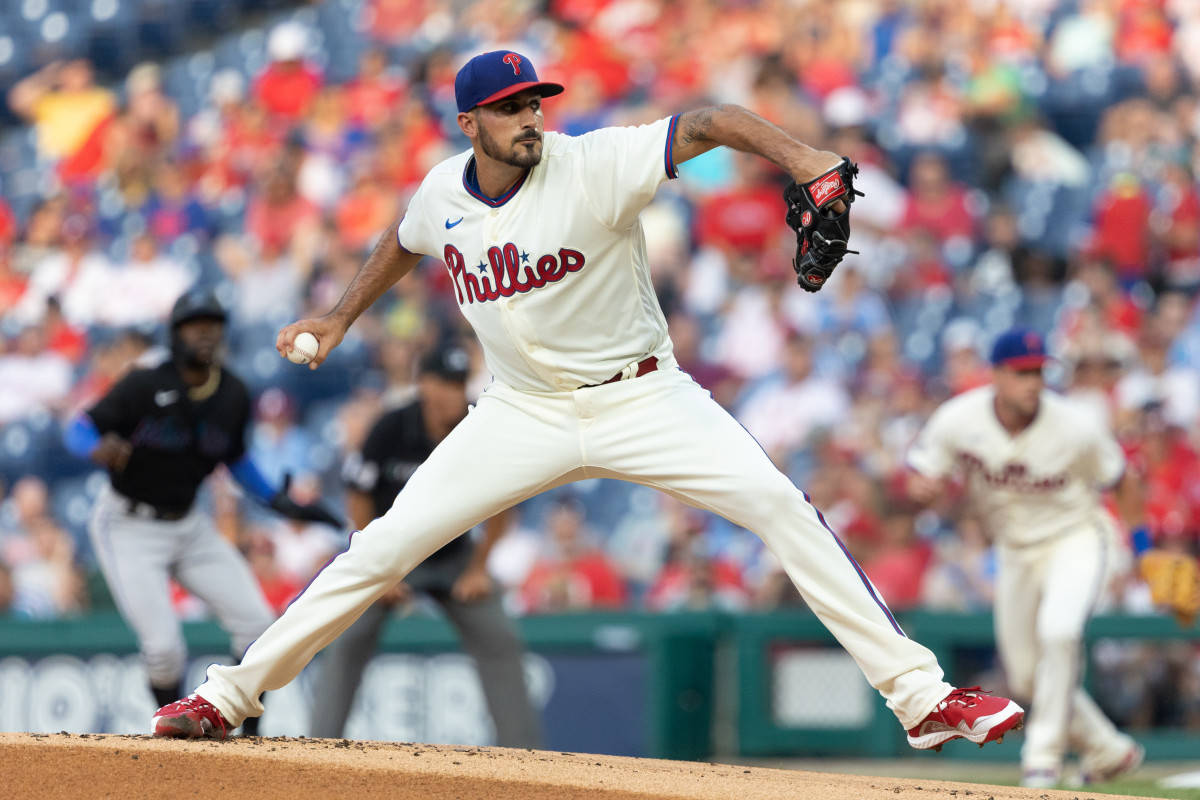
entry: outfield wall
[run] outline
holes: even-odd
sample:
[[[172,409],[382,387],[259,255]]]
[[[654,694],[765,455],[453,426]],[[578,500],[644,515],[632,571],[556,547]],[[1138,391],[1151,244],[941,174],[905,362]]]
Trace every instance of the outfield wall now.
[[[792,612],[735,616],[720,614],[581,614],[523,618],[519,623],[529,645],[525,668],[533,696],[545,721],[547,749],[702,760],[713,755],[893,757],[910,753],[894,719],[849,658],[810,613]],[[51,622],[0,620],[0,731],[143,733],[154,708],[132,634],[115,613]],[[360,739],[488,744],[492,730],[472,663],[458,651],[455,635],[443,621],[430,618],[392,618],[386,628],[380,650],[369,665],[345,734]],[[901,619],[908,634],[934,649],[953,683],[996,682],[991,616],[916,613]],[[1090,653],[1135,641],[1164,641],[1196,651],[1200,630],[1182,631],[1167,618],[1100,617],[1090,623],[1087,634]],[[262,735],[307,735],[311,695],[319,689],[319,659],[289,686],[267,695]],[[213,622],[185,624],[190,653],[187,686],[198,685],[209,662],[229,662],[228,639]],[[1138,732],[1152,759],[1194,758],[1200,751],[1200,731],[1164,729]],[[1016,761],[1020,736],[997,747],[947,749],[946,755]]]

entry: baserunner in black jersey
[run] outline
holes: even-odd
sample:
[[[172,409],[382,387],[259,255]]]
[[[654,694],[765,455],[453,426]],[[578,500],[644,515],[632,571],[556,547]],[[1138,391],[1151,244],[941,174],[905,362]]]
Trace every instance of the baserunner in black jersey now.
[[[244,558],[217,530],[211,518],[197,509],[195,499],[201,483],[219,464],[226,464],[246,492],[287,517],[339,525],[339,520],[319,506],[296,504],[283,489],[272,488],[246,453],[246,428],[251,416],[251,397],[244,383],[221,364],[226,313],[211,290],[192,289],[177,300],[170,317],[170,352],[166,358],[134,368],[90,409],[73,419],[66,436],[69,450],[107,467],[111,482],[98,499],[88,526],[95,554],[120,613],[135,632],[148,672],[152,692],[159,705],[178,696],[186,661],[186,646],[169,595],[170,577],[209,605],[230,637],[235,658],[275,619]],[[257,726],[248,719],[245,734],[257,733]]]

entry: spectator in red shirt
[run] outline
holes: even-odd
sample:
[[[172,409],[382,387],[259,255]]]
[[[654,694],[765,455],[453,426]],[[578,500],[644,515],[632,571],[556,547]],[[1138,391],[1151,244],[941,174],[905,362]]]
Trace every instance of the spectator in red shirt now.
[[[287,21],[273,29],[268,40],[268,53],[272,61],[256,79],[254,89],[255,96],[268,112],[286,122],[292,122],[304,116],[323,83],[322,75],[315,67],[306,63],[302,60],[308,41],[307,32],[301,25]]]
[[[410,101],[404,107],[396,124],[389,127],[380,139],[377,155],[380,169],[390,184],[397,189],[416,188],[428,170],[446,155],[445,140],[436,120],[422,102]]]
[[[577,500],[563,500],[551,511],[548,521],[551,553],[536,562],[530,571],[520,591],[521,604],[527,612],[546,613],[597,608],[619,608],[626,602],[626,587],[616,568],[604,553],[590,541],[591,534],[584,526],[584,512]]]
[[[244,82],[240,74],[232,70],[222,70],[214,76],[210,93],[212,108],[203,111],[189,123],[190,135],[203,149],[201,174],[197,185],[200,193],[212,205],[216,205],[228,190],[238,188],[265,171],[275,160],[283,140],[282,134],[273,127],[267,111],[251,98],[247,98]]]
[[[275,612],[281,614],[296,595],[303,589],[303,585],[282,570],[275,556],[275,544],[264,534],[256,532],[252,535],[248,546],[247,559],[264,597]]]
[[[372,130],[377,129],[399,110],[400,105],[404,100],[406,85],[404,80],[388,71],[387,55],[382,49],[373,48],[366,51],[360,59],[358,76],[345,85],[344,92],[346,107],[351,121]]]
[[[416,30],[431,14],[429,0],[368,0],[362,11],[362,29],[376,42],[392,44],[404,44]]]
[[[893,282],[893,290],[900,295],[909,294],[934,287],[951,285],[952,270],[943,258],[937,232],[927,227],[917,226],[907,231],[907,265],[903,268],[908,278]]]
[[[1119,15],[1116,48],[1117,54],[1122,61],[1137,63],[1170,51],[1173,37],[1173,28],[1159,4],[1148,2],[1138,2],[1126,5]]]
[[[695,222],[695,234],[701,243],[727,252],[731,250],[746,253],[761,253],[779,230],[780,190],[766,181],[766,161],[738,154],[736,171],[737,183],[728,189],[706,195],[701,199]]]
[[[1200,471],[1200,457],[1188,441],[1186,430],[1167,424],[1159,404],[1150,404],[1140,411],[1132,424],[1137,434],[1127,454],[1132,467],[1141,475],[1145,488],[1147,519],[1155,540],[1160,544],[1169,541],[1186,550],[1193,551],[1200,545],[1200,484],[1195,480]]]
[[[398,212],[396,194],[384,185],[373,165],[365,164],[359,167],[352,188],[342,196],[335,213],[336,229],[342,244],[352,250],[361,251],[370,246],[379,233],[385,229],[395,218]]]
[[[649,591],[646,600],[647,607],[654,611],[698,611],[707,610],[740,611],[750,606],[750,598],[737,565],[723,559],[710,557],[698,532],[672,544],[671,552]]]
[[[956,237],[972,238],[975,230],[975,219],[967,204],[967,194],[963,186],[951,180],[947,164],[941,156],[933,152],[925,152],[915,158],[911,168],[910,185],[902,225],[904,230],[910,232],[917,230],[928,231],[941,245]]]
[[[10,207],[4,199],[0,196],[0,246],[6,246],[11,244],[15,240],[17,233],[17,222]]]
[[[588,76],[597,80],[606,101],[615,101],[627,94],[631,86],[630,64],[627,58],[617,52],[615,48],[597,34],[585,29],[560,27],[555,49],[561,55],[560,60],[550,66],[545,73],[566,85],[572,85]]]
[[[1121,282],[1126,285],[1145,277],[1149,258],[1150,238],[1149,221],[1152,201],[1134,173],[1121,173],[1113,177],[1112,182],[1096,203],[1092,246],[1088,249],[1093,256],[1107,260],[1114,264]]]
[[[44,322],[47,334],[47,349],[57,353],[76,365],[82,362],[88,350],[88,338],[84,330],[69,323],[64,317],[60,303],[55,296],[48,299]]]
[[[280,165],[268,176],[260,192],[249,204],[246,220],[246,230],[263,250],[278,254],[288,252],[294,235],[306,227],[312,229],[318,221],[319,213],[315,206],[297,193],[294,176]]]
[[[884,544],[870,559],[861,564],[868,577],[893,610],[901,610],[914,607],[920,603],[924,576],[931,562],[933,554],[932,548],[916,536],[913,514],[901,512],[892,514],[886,518],[883,525]]]
[[[1084,257],[1074,267],[1072,278],[1087,291],[1090,306],[1100,318],[1089,329],[1086,318],[1089,309],[1064,309],[1061,326],[1068,337],[1074,340],[1085,339],[1106,330],[1136,337],[1141,328],[1143,310],[1121,288],[1117,280],[1117,275],[1111,264],[1101,259]]]
[[[1200,198],[1192,172],[1187,164],[1175,162],[1165,166],[1159,205],[1154,220],[1157,235],[1163,251],[1164,261],[1164,281],[1169,288],[1190,291],[1200,289]]]

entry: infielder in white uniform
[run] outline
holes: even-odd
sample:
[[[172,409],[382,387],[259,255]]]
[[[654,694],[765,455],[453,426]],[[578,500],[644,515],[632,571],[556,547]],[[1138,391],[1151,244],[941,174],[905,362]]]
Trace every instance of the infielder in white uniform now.
[[[562,85],[540,82],[529,59],[508,50],[472,58],[456,76],[457,121],[473,148],[433,167],[411,200],[405,216],[382,240],[334,309],[324,317],[293,323],[280,332],[276,346],[286,355],[298,333],[309,330],[320,340],[314,368],[335,348],[356,318],[426,255],[445,261],[460,308],[480,339],[493,380],[468,415],[414,473],[387,514],[371,522],[252,646],[236,668],[213,666],[194,695],[160,709],[153,722],[157,736],[220,736],[225,728],[262,711],[259,693],[286,684],[380,595],[446,542],[502,510],[549,488],[585,478],[617,478],[652,486],[758,533],[775,553],[809,605],[844,646],[908,731],[911,746],[932,749],[953,738],[993,742],[1024,719],[1019,705],[978,690],[957,690],[946,682],[932,652],[906,637],[878,593],[804,494],[778,471],[751,436],[675,363],[666,324],[652,285],[639,214],[679,164],[720,145],[760,155],[804,181],[823,175],[842,162],[834,153],[813,150],[741,107],[704,108],[639,127],[601,129],[578,137],[543,132],[542,98],[562,92]]]
[[[961,394],[944,403],[931,417],[908,454],[911,494],[924,503],[937,496],[945,479],[955,473],[965,482],[967,499],[997,544],[999,570],[995,601],[995,622],[998,647],[1013,695],[1033,702],[1022,753],[1023,784],[1044,787],[1059,784],[1065,755],[1071,750],[1080,755],[1084,781],[1105,781],[1139,766],[1144,752],[1132,738],[1118,732],[1081,687],[1083,629],[1100,594],[1112,574],[1117,551],[1114,521],[1101,504],[1101,490],[1115,486],[1123,516],[1136,516],[1136,488],[1125,474],[1125,458],[1113,436],[1082,409],[1044,388],[1042,369],[1047,356],[1040,335],[1016,328],[998,337],[993,347],[994,383]]]

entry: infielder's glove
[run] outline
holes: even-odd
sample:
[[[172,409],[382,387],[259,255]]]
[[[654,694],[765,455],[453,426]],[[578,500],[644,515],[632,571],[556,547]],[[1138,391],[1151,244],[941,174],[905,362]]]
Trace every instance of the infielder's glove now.
[[[268,506],[284,517],[295,520],[326,524],[340,529],[345,527],[345,522],[318,503],[299,503],[292,499],[288,492],[291,481],[291,474],[285,474],[282,487],[269,501]]]
[[[1139,560],[1139,572],[1150,588],[1153,602],[1157,605],[1169,608],[1181,626],[1191,627],[1200,608],[1200,569],[1195,558],[1189,555],[1153,549],[1146,552]]]
[[[793,264],[799,285],[808,292],[818,292],[847,252],[858,253],[847,249],[850,227],[849,219],[850,207],[856,196],[863,196],[853,186],[853,178],[858,172],[858,166],[844,157],[838,165],[815,179],[802,184],[793,181],[783,192],[787,208],[786,223],[797,232],[797,251]],[[845,205],[840,212],[832,207],[839,199]]]

